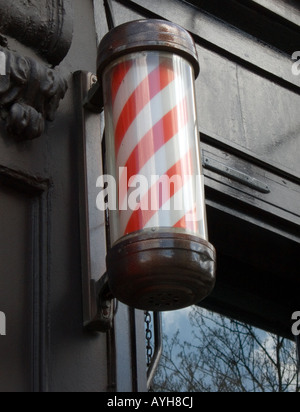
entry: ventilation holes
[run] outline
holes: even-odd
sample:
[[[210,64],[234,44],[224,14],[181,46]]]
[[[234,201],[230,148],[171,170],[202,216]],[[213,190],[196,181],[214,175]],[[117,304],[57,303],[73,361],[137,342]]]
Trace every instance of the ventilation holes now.
[[[147,302],[149,306],[156,308],[157,308],[158,311],[160,308],[168,308],[177,307],[182,299],[176,294],[170,293],[164,292],[166,293],[158,293],[154,295],[148,297]]]

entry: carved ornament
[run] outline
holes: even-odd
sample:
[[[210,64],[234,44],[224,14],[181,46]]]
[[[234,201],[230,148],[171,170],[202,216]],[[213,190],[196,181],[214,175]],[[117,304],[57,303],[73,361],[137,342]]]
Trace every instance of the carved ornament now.
[[[63,99],[67,90],[67,83],[61,76],[58,71],[51,69],[45,64],[39,62],[34,59],[20,55],[0,47],[0,55],[2,62],[5,61],[5,74],[0,76],[0,116],[5,121],[8,133],[18,139],[22,140],[35,139],[43,134],[46,120],[53,121],[57,109],[59,105],[60,100]]]

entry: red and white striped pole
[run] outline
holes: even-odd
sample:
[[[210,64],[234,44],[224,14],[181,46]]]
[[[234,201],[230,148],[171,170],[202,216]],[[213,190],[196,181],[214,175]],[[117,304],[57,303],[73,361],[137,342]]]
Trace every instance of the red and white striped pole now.
[[[195,45],[189,34],[177,25],[155,20],[144,20],[120,26],[106,36],[99,48],[99,74],[103,83],[106,129],[107,172],[115,178],[119,185],[118,210],[110,212],[110,227],[111,241],[107,262],[112,291],[123,302],[140,309],[171,310],[197,303],[211,291],[215,280],[215,252],[213,247],[208,243],[202,170],[200,161],[199,136],[195,105],[194,77],[199,71]]]
[[[116,168],[120,173],[119,180],[121,188],[119,197],[120,213],[120,235],[125,235],[148,228],[159,227],[174,227],[186,229],[194,233],[199,233],[199,223],[196,213],[196,203],[193,196],[193,177],[202,175],[197,161],[198,141],[194,136],[196,121],[194,107],[193,82],[191,82],[190,65],[180,57],[162,53],[148,52],[143,55],[124,58],[112,69],[109,78],[113,91],[113,121],[115,145]],[[133,211],[128,203],[129,181],[133,187],[137,180],[136,175],[145,177],[147,184],[140,188],[141,199]],[[173,188],[167,184],[174,180]],[[171,199],[176,209],[171,209]],[[159,189],[170,189],[166,192]]]

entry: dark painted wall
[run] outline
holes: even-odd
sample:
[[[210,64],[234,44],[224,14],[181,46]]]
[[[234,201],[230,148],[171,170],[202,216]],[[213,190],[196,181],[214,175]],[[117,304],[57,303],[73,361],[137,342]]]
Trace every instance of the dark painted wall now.
[[[0,310],[7,314],[7,337],[0,337],[0,391],[23,391],[38,390],[61,391],[105,391],[107,387],[106,335],[89,335],[83,331],[82,314],[78,192],[78,155],[77,151],[78,131],[76,126],[74,93],[73,86],[73,72],[80,70],[96,71],[96,35],[92,1],[73,0],[72,4],[74,11],[74,34],[71,48],[59,68],[61,75],[68,81],[69,89],[57,113],[55,122],[47,124],[45,133],[34,141],[18,142],[5,131],[4,122],[0,126],[0,210]],[[27,49],[20,43],[22,36],[13,29],[7,27],[8,41],[9,47],[22,55],[29,56],[44,65],[53,59],[53,48],[42,52],[43,60],[36,54],[34,40],[30,34],[24,36]],[[73,19],[72,15],[66,15],[64,22],[56,22],[62,29],[62,48],[66,53],[71,44],[70,29]],[[12,3],[22,11],[22,16],[32,15],[32,7],[22,1]],[[47,2],[41,2],[36,10],[43,16],[47,11]],[[58,61],[64,57],[59,47],[55,55]],[[8,13],[7,1],[0,4]],[[0,31],[5,23],[0,19]],[[14,13],[10,22],[14,24]]]

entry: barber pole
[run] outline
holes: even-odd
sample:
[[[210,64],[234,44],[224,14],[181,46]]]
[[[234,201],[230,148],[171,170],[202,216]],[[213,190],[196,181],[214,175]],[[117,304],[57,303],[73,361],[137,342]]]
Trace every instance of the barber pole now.
[[[109,212],[110,242],[107,262],[111,288],[116,297],[123,302],[140,309],[161,310],[171,310],[197,303],[211,291],[215,280],[215,250],[208,242],[204,194],[204,189],[199,146],[200,142],[196,115],[194,78],[200,71],[194,42],[187,32],[175,24],[152,20],[145,20],[126,24],[115,29],[106,36],[100,45],[98,76],[102,78],[106,126],[106,159],[107,173],[113,176],[119,184],[118,210]]]
[[[190,65],[180,57],[162,53],[148,52],[123,58],[111,68],[108,74],[108,81],[104,83],[109,89],[105,95],[109,95],[111,90],[116,167],[117,171],[121,171],[118,179],[120,186],[119,190],[120,228],[119,235],[123,236],[143,229],[155,227],[177,227],[199,234],[199,225],[196,212],[196,199],[188,194],[194,192],[193,177],[202,174],[197,161],[198,140],[195,134],[196,118],[194,108],[194,92]],[[130,193],[130,186],[134,188],[137,181],[136,175],[145,177],[148,184],[140,188],[139,193],[142,199],[135,210],[131,210],[128,200]],[[172,183],[167,192],[163,191],[168,181]]]

